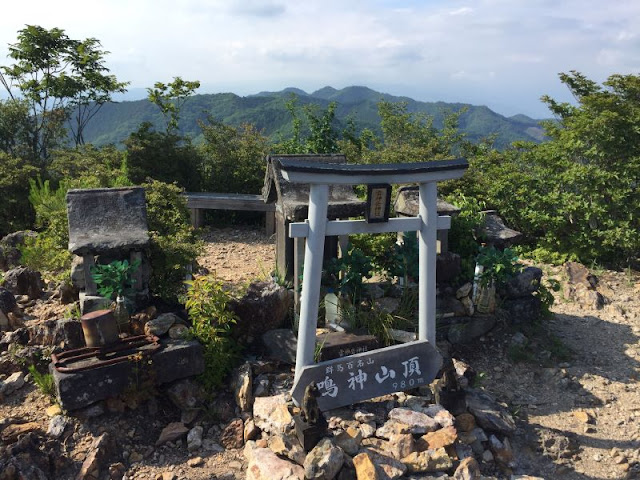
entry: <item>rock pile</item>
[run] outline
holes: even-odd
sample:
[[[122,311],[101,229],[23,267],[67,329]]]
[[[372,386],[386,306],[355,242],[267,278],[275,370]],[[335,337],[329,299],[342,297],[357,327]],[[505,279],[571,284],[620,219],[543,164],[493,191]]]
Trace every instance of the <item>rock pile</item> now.
[[[509,412],[485,392],[467,388],[464,402],[451,411],[432,403],[432,396],[427,390],[421,395],[396,393],[351,406],[330,411],[325,414],[328,424],[327,434],[308,452],[304,451],[296,435],[294,417],[301,412],[291,401],[288,393],[241,398],[251,381],[236,381],[237,389],[236,400],[245,407],[252,402],[251,410],[243,414],[244,422],[230,423],[227,428],[234,432],[234,447],[241,447],[240,434],[244,443],[244,453],[248,463],[247,480],[306,479],[346,479],[441,478],[467,479],[496,478],[491,475],[511,475],[516,464],[509,437],[515,432],[515,424]],[[250,370],[242,368],[240,376],[251,375]]]

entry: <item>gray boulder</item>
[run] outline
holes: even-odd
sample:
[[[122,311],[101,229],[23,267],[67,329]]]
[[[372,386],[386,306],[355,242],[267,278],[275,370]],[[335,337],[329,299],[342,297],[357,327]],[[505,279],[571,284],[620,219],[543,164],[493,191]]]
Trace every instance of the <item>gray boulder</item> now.
[[[246,294],[239,300],[230,302],[230,309],[235,312],[239,318],[234,331],[238,340],[245,343],[250,343],[254,340],[260,338],[265,332],[282,326],[289,312],[292,303],[288,290],[272,281],[253,282],[249,287]]]
[[[539,288],[542,277],[542,270],[537,267],[526,267],[524,270],[507,281],[505,285],[504,290],[501,294],[504,298],[519,298],[529,296],[536,292]]]
[[[26,237],[36,237],[38,233],[28,230],[23,231],[19,231],[11,233],[0,239],[0,270],[4,271],[20,265],[21,253],[19,249],[24,243]]]
[[[27,295],[31,299],[37,299],[41,297],[44,289],[44,284],[40,272],[34,271],[26,267],[17,267],[6,272],[4,278],[4,287],[15,295]]]
[[[0,311],[5,314],[8,314],[9,312],[13,312],[17,305],[14,294],[13,294],[8,290],[6,288],[0,287]]]

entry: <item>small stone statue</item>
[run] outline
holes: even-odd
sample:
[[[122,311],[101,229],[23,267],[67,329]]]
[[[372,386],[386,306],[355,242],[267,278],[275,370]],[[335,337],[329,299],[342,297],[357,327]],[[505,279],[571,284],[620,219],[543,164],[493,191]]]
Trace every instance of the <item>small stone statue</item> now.
[[[316,425],[320,421],[321,413],[318,406],[317,399],[319,395],[319,390],[315,382],[311,382],[306,388],[304,394],[301,407],[301,416],[304,421],[310,425]]]

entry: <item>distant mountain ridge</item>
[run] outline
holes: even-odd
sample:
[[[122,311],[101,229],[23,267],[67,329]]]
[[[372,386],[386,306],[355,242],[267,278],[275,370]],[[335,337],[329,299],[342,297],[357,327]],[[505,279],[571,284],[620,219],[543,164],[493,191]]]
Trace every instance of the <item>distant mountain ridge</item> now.
[[[487,107],[458,103],[434,102],[422,102],[409,98],[382,93],[363,86],[350,86],[339,90],[328,86],[311,93],[292,87],[276,92],[263,92],[243,97],[230,93],[204,94],[195,95],[186,101],[181,112],[180,127],[181,133],[191,136],[197,143],[202,137],[198,122],[206,120],[208,115],[226,124],[237,126],[246,123],[252,124],[273,140],[285,139],[292,134],[292,120],[285,104],[293,95],[297,96],[299,105],[315,104],[324,109],[332,102],[337,102],[336,118],[339,128],[345,127],[348,119],[353,119],[358,129],[369,128],[375,132],[380,133],[380,120],[377,109],[378,102],[383,99],[392,102],[406,102],[409,111],[425,113],[433,117],[435,128],[441,128],[446,112],[455,112],[466,106],[467,111],[460,116],[460,128],[470,141],[478,141],[489,136],[496,136],[495,146],[503,149],[518,139],[538,142],[544,140],[544,131],[539,125],[539,121],[522,114],[506,117],[491,110]],[[158,108],[146,100],[105,104],[85,130],[85,141],[96,145],[119,144],[143,122],[150,122],[159,128],[163,128],[163,120]]]

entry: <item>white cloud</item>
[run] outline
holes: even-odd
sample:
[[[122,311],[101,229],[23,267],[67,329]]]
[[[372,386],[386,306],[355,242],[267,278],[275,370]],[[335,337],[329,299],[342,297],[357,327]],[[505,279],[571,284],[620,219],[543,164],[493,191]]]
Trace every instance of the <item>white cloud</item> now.
[[[531,0],[522,3],[509,0],[407,0],[400,2],[393,0],[303,0],[95,0],[89,4],[78,0],[31,0],[26,4],[11,2],[4,6],[0,24],[0,64],[5,64],[6,44],[15,41],[17,30],[28,24],[64,28],[72,38],[97,37],[110,53],[106,63],[120,79],[131,81],[133,86],[142,87],[177,76],[199,80],[213,90],[224,89],[243,94],[294,85],[311,91],[329,84],[337,88],[353,84],[367,85],[397,94],[410,94],[424,100],[463,100],[481,104],[499,98],[502,109],[540,115],[545,111],[538,99],[542,94],[563,95],[564,91],[557,78],[557,72],[575,69],[600,82],[613,73],[638,73],[640,46],[636,32],[640,30],[640,2],[603,2],[599,0]]]

